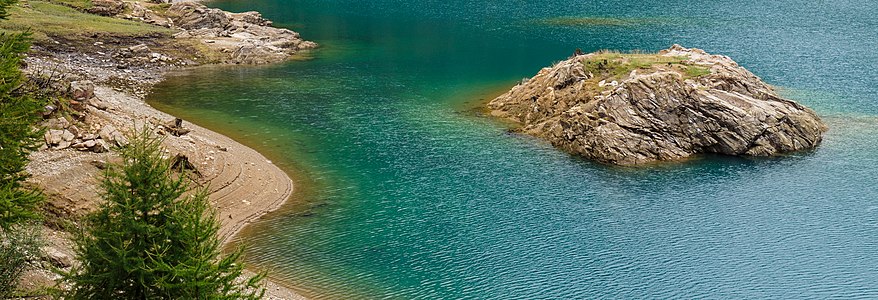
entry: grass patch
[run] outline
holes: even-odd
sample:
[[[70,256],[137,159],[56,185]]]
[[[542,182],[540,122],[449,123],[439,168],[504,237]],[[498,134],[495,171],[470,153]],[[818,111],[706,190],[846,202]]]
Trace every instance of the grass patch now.
[[[708,68],[699,66],[691,66],[691,65],[686,67],[685,72],[686,76],[690,78],[692,78],[704,76],[710,74],[711,72]]]
[[[167,16],[167,12],[169,8],[170,8],[172,4],[170,3],[163,3],[159,4],[156,4],[149,7],[152,11],[159,15],[163,16]]]
[[[599,81],[609,82],[626,80],[633,71],[637,70],[638,74],[644,74],[656,72],[675,72],[681,75],[684,80],[712,74],[708,67],[690,64],[687,56],[668,56],[651,53],[636,52],[632,53],[624,53],[605,50],[583,56],[579,56],[584,72],[595,76],[585,81],[587,85],[594,86],[594,90],[599,92],[611,88],[611,86],[600,86]],[[564,88],[564,84],[555,88]]]
[[[47,1],[55,4],[59,4],[73,8],[80,11],[84,11],[94,6],[93,5],[91,0],[49,0]]]
[[[122,36],[144,36],[158,33],[163,34],[169,34],[174,33],[171,29],[139,22],[99,16],[81,12],[66,5],[42,1],[30,1],[31,8],[25,8],[18,4],[11,9],[9,19],[0,21],[0,32],[21,32],[29,30],[34,33],[34,37],[37,42],[44,41],[53,36],[74,36],[98,33]],[[69,2],[84,2],[75,0],[62,0]]]
[[[545,19],[539,23],[552,26],[579,27],[625,27],[662,24],[667,23],[663,20],[655,18],[621,18],[599,17],[557,17],[553,18]]]

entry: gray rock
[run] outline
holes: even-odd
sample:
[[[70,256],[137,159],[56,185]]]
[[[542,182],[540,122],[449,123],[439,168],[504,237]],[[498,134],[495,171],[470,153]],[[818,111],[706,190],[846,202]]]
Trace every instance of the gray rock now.
[[[125,147],[129,145],[129,141],[124,135],[117,131],[114,136],[113,140],[117,146],[121,147]]]
[[[268,20],[263,18],[259,12],[251,11],[250,12],[236,13],[232,14],[231,16],[233,20],[238,21],[245,23],[252,24],[260,26],[271,26],[272,22]]]
[[[139,45],[132,46],[128,48],[129,51],[133,53],[147,53],[151,50],[150,49],[147,45],[143,44],[139,44]]]
[[[102,110],[107,110],[108,106],[106,102],[96,97],[87,102],[89,103],[88,104],[97,109]]]
[[[54,247],[43,247],[42,250],[46,260],[50,262],[54,266],[58,268],[65,268],[73,266],[73,258],[69,255],[65,253]]]
[[[72,144],[70,141],[62,141],[54,148],[57,150],[61,150],[69,148]]]
[[[687,49],[676,45],[670,49],[659,52],[655,58],[674,62],[653,64],[645,67],[636,67],[630,73],[614,74],[615,64],[628,63],[621,56],[577,55],[548,68],[489,103],[494,115],[512,119],[522,124],[522,131],[548,140],[555,146],[566,151],[609,164],[632,165],[658,161],[683,159],[699,153],[716,153],[732,155],[768,156],[789,152],[812,149],[819,145],[827,128],[814,111],[795,102],[778,96],[771,87],[727,57],[708,54],[698,49]]]
[[[182,28],[187,29],[218,28],[226,28],[231,22],[227,13],[218,9],[209,8],[201,4],[192,2],[182,2],[173,4],[168,10],[169,15],[175,25]]]
[[[48,130],[44,135],[45,140],[48,145],[57,145],[63,141],[63,135],[65,131],[61,130]]]
[[[74,100],[83,101],[90,99],[94,96],[94,86],[93,82],[86,80],[81,81],[75,81],[70,83],[70,91],[71,95]]]
[[[68,128],[70,125],[69,121],[62,117],[60,117],[56,118],[50,119],[46,121],[45,126],[46,128],[53,129],[62,130]]]
[[[115,127],[111,125],[106,125],[101,128],[101,129],[98,134],[99,137],[106,141],[114,141],[114,136],[117,131]]]
[[[72,132],[65,130],[64,132],[63,130],[62,137],[63,141],[67,141],[68,142],[72,141],[75,137],[75,136]]]
[[[95,144],[92,148],[91,148],[93,152],[98,153],[103,153],[111,151],[109,146],[105,141],[101,139],[96,139],[98,140],[94,140]]]
[[[66,129],[76,137],[81,137],[82,132],[81,131],[77,126],[73,125],[70,126]]]
[[[114,16],[123,12],[125,7],[125,3],[121,0],[90,0],[92,6],[86,10],[88,13],[104,16]]]

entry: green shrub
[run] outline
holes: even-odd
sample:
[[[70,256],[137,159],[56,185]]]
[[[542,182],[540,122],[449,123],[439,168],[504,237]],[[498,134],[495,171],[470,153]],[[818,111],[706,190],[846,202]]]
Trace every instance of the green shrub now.
[[[14,296],[15,288],[21,276],[26,269],[30,262],[36,261],[39,257],[41,242],[36,226],[28,224],[14,226],[13,230],[4,230],[0,229],[0,299],[10,298]]]

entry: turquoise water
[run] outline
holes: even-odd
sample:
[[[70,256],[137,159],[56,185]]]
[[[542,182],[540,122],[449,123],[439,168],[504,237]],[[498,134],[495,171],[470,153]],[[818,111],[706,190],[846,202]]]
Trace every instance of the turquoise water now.
[[[155,106],[238,139],[258,149],[291,173],[298,186],[291,204],[246,230],[243,242],[249,244],[247,260],[316,298],[358,299],[805,298],[878,298],[878,87],[873,83],[878,76],[878,3],[871,1],[530,1],[275,0],[227,1],[211,4],[234,11],[255,10],[323,45],[306,60],[266,67],[200,69],[168,79],[150,98]],[[576,49],[660,50],[675,43],[728,55],[791,97],[817,110],[831,128],[819,150],[772,159],[758,159],[706,156],[689,162],[640,168],[608,167],[566,155],[531,137],[508,133],[506,123],[482,116],[472,108],[543,67],[566,57]],[[625,26],[557,26],[546,20],[559,17],[618,18]]]

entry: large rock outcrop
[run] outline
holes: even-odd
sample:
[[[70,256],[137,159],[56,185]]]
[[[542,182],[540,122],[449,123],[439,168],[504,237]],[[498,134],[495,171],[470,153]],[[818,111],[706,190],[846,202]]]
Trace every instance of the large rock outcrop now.
[[[280,61],[300,51],[316,48],[318,44],[303,40],[298,33],[288,29],[272,27],[272,22],[263,18],[259,12],[230,13],[218,9],[210,8],[196,2],[180,2],[171,5],[167,13],[174,26],[182,30],[174,37],[181,38],[194,38],[205,41],[205,46],[226,54],[225,58],[221,58],[221,62],[237,64],[262,64]]]
[[[586,54],[577,53],[572,57],[540,72],[489,103],[492,114],[520,122],[522,131],[545,139],[563,150],[605,163],[623,165],[632,165],[686,158],[699,153],[716,153],[734,155],[767,156],[816,148],[827,128],[814,111],[793,101],[782,98],[768,85],[726,56],[710,55],[699,49],[688,49],[675,45],[656,54],[624,54],[605,52]]]

